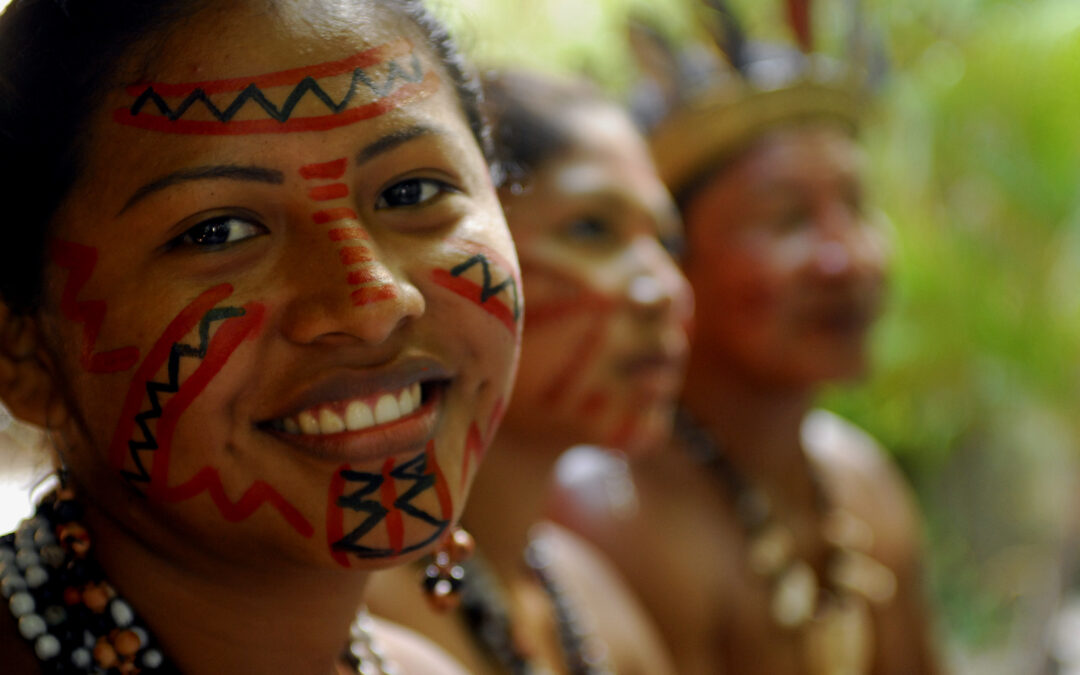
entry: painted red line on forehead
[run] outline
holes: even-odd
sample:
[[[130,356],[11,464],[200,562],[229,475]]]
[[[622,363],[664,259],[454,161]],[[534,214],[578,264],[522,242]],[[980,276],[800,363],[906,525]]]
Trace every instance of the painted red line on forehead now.
[[[358,215],[353,209],[346,207],[338,207],[330,209],[318,211],[312,215],[313,222],[317,224],[325,224],[339,220],[358,220]]]
[[[404,534],[404,528],[402,514],[395,504],[398,496],[397,494],[395,478],[391,475],[395,462],[393,458],[387,458],[382,468],[382,483],[380,487],[381,504],[386,509],[385,520],[386,528],[389,541],[389,547],[394,554],[399,554],[403,548]]]
[[[351,470],[350,464],[343,464],[334,471],[329,486],[326,519],[327,544],[333,559],[340,565],[347,568],[351,567],[349,559],[345,552],[334,549],[334,543],[344,538],[344,511],[337,503],[344,494],[346,483],[343,472]]]
[[[343,198],[349,195],[349,191],[348,186],[342,183],[331,184],[313,187],[308,190],[308,197],[315,201],[326,201]]]
[[[358,289],[352,292],[350,296],[355,306],[362,306],[392,299],[397,297],[397,293],[393,286],[382,285],[380,286],[366,287]]]
[[[453,517],[453,505],[447,482],[437,460],[433,439],[427,443],[425,453],[429,470],[435,477],[435,487],[440,506],[442,519],[448,521]]]
[[[129,126],[167,133],[198,135],[240,135],[305,132],[330,130],[380,116],[397,108],[430,95],[439,87],[439,77],[433,72],[428,72],[422,82],[405,84],[382,99],[335,114],[292,118],[282,123],[272,119],[218,121],[214,120],[188,120],[180,119],[173,121],[162,115],[132,114],[128,107],[118,108],[113,113],[114,121]]]
[[[160,95],[168,97],[178,97],[187,95],[196,89],[201,89],[208,94],[212,94],[242,90],[253,84],[262,89],[279,86],[295,85],[308,76],[314,79],[349,73],[358,68],[364,68],[375,65],[392,58],[410,53],[413,47],[406,39],[399,39],[358,53],[344,59],[254,76],[245,76],[227,79],[181,83],[136,83],[125,88],[130,96],[138,96],[148,87],[153,87]]]
[[[339,250],[339,257],[342,264],[347,266],[359,263],[372,262],[374,258],[370,251],[362,246],[351,246]]]
[[[307,179],[339,179],[344,175],[347,165],[347,158],[340,158],[340,159],[319,163],[310,164],[300,167],[299,172],[302,178]]]
[[[496,297],[489,297],[486,302],[482,301],[483,287],[471,280],[463,277],[455,277],[448,270],[436,269],[432,273],[432,280],[437,284],[462,296],[478,305],[485,311],[503,323],[511,333],[516,333],[516,323],[513,312],[503,301]]]
[[[363,228],[354,227],[352,228],[341,228],[331,229],[328,233],[330,240],[336,242],[355,240],[356,241],[365,241],[371,238]]]
[[[169,356],[173,345],[190,332],[210,309],[232,294],[233,287],[226,283],[207,290],[181,311],[166,328],[162,335],[147,354],[132,379],[110,447],[110,462],[115,469],[121,470],[128,455],[127,443],[130,438],[135,425],[135,418],[146,394],[146,383],[157,374]]]

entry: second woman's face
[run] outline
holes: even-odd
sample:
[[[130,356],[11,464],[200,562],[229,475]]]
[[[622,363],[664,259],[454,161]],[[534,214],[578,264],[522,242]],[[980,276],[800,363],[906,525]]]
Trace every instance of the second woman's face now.
[[[88,166],[56,217],[43,323],[82,433],[67,456],[80,490],[146,539],[165,541],[152,528],[182,534],[192,550],[230,558],[364,567],[430,547],[460,512],[472,473],[499,418],[513,372],[519,342],[517,262],[483,158],[462,114],[453,86],[413,25],[382,9],[345,10],[337,3],[307,2],[200,15],[174,33],[126,88],[110,91],[87,136]]]
[[[595,105],[571,111],[566,122],[574,131],[572,149],[543,164],[523,190],[504,189],[503,202],[520,254],[528,304],[522,363],[506,424],[518,432],[548,439],[562,448],[574,443],[595,443],[628,450],[645,449],[667,437],[687,348],[686,330],[693,304],[689,287],[665,246],[678,246],[682,234],[677,213],[650,160],[646,148],[627,118],[618,109]]]

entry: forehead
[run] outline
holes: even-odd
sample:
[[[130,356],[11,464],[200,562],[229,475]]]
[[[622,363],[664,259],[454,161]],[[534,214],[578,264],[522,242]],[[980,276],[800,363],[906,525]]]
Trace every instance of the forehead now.
[[[395,13],[358,2],[242,2],[201,12],[174,27],[164,38],[142,46],[121,67],[116,80],[91,118],[82,183],[91,182],[108,172],[111,185],[203,161],[224,162],[265,161],[275,155],[283,161],[302,161],[305,148],[316,153],[321,144],[363,145],[402,126],[420,123],[442,127],[455,126],[467,129],[454,91],[415,24]]]
[[[763,182],[790,182],[857,178],[862,166],[862,154],[857,144],[850,134],[836,125],[825,122],[819,122],[780,127],[766,134],[734,165],[732,173],[752,180],[756,179]]]

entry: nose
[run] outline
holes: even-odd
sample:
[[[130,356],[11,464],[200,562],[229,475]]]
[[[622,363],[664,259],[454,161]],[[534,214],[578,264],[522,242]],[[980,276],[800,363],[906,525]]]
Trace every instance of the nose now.
[[[635,244],[630,251],[633,267],[624,291],[628,304],[640,314],[652,316],[662,316],[674,313],[683,319],[692,312],[692,295],[687,281],[670,256],[653,237],[641,237]]]
[[[287,282],[292,289],[282,319],[282,331],[287,339],[298,344],[362,343],[376,345],[385,343],[408,322],[423,315],[426,306],[423,295],[404,273],[389,262],[359,223],[348,223],[332,229],[311,246],[302,247],[304,252],[291,254],[294,260],[289,266]]]
[[[841,278],[871,270],[878,270],[883,264],[879,233],[865,219],[862,215],[846,204],[835,204],[823,209],[817,220],[812,261],[812,268],[815,274],[823,278]]]

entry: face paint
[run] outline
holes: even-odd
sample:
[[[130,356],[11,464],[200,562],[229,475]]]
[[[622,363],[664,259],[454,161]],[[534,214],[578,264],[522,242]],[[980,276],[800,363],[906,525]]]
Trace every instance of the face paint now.
[[[181,416],[227,362],[234,351],[258,330],[264,313],[262,305],[253,302],[243,307],[217,306],[232,294],[232,286],[222,284],[206,291],[179,313],[148,353],[133,377],[111,445],[111,463],[130,483],[152,499],[164,502],[181,502],[207,491],[225,520],[236,522],[247,518],[265,502],[277,509],[290,526],[303,536],[310,537],[314,529],[298,510],[267,484],[257,480],[236,503],[227,498],[216,468],[206,466],[187,482],[174,486],[168,484],[173,434]],[[183,359],[194,360],[198,364],[188,376],[181,377]],[[197,335],[195,344],[181,341],[194,331]]]
[[[495,403],[486,428],[486,433],[482,433],[477,423],[473,422],[469,429],[466,439],[459,488],[463,490],[467,482],[471,477],[470,467],[474,471],[484,457],[497,429],[505,410],[505,400],[500,397]]]
[[[127,370],[134,366],[140,355],[138,348],[130,346],[103,352],[95,352],[97,339],[107,311],[107,305],[103,300],[83,301],[77,300],[79,293],[92,275],[97,261],[97,251],[92,247],[61,240],[53,240],[51,247],[51,257],[54,264],[69,271],[60,300],[60,311],[65,318],[83,326],[82,347],[80,354],[80,364],[87,371],[93,373],[109,373]]]
[[[444,533],[453,515],[452,502],[445,478],[440,470],[432,440],[424,452],[399,465],[391,458],[387,459],[379,473],[356,471],[346,464],[336,471],[330,485],[327,516],[327,539],[331,555],[338,564],[344,567],[350,567],[349,555],[361,558],[382,558],[395,557],[427,547]],[[406,522],[409,527],[427,528],[429,534],[420,541],[404,546]],[[417,500],[430,497],[432,492],[437,501],[440,514],[434,514],[416,505]],[[384,536],[388,544],[384,546],[378,545]],[[371,542],[363,543],[374,530]]]
[[[497,253],[487,247],[466,240],[456,239],[449,242],[462,251],[465,259],[448,270],[435,269],[432,276],[434,282],[466,298],[480,306],[486,312],[500,321],[512,333],[516,334],[521,312],[519,293],[520,283],[514,272],[515,266],[502,259]],[[503,279],[495,284],[496,277]]]
[[[120,124],[169,133],[211,135],[236,135],[324,131],[377,117],[405,104],[426,97],[437,89],[439,81],[435,72],[426,72],[408,40],[398,40],[359,53],[342,60],[255,76],[203,82],[134,84],[127,88],[127,94],[135,99],[130,106],[114,110],[112,118]],[[300,106],[306,110],[314,108],[323,114],[294,116]],[[337,101],[327,90],[344,90]],[[277,98],[283,102],[278,106],[270,98]]]

